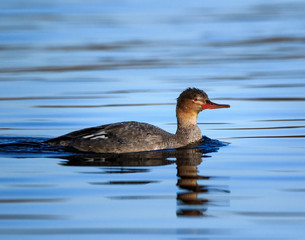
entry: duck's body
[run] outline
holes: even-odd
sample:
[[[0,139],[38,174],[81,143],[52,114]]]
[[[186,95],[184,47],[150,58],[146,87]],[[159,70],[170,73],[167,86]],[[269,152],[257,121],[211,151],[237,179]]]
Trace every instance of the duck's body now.
[[[210,102],[207,95],[201,90],[193,88],[190,88],[181,93],[178,99],[176,110],[178,125],[176,133],[172,134],[165,131],[160,128],[150,124],[131,121],[132,122],[123,122],[104,125],[96,127],[88,128],[73,132],[67,134],[47,141],[48,144],[55,145],[65,146],[74,148],[80,151],[102,153],[121,153],[147,151],[164,149],[179,148],[199,141],[202,137],[201,131],[196,122],[197,120],[198,113],[204,109],[211,108],[216,108],[229,107],[229,105],[218,105]]]
[[[71,147],[81,151],[101,153],[120,153],[133,152],[148,151],[162,149],[179,148],[187,145],[191,142],[195,142],[200,140],[202,136],[201,137],[200,128],[195,136],[190,136],[191,141],[183,134],[172,134],[150,124],[137,122],[120,122],[111,124],[88,128],[73,132],[48,141],[49,144]]]

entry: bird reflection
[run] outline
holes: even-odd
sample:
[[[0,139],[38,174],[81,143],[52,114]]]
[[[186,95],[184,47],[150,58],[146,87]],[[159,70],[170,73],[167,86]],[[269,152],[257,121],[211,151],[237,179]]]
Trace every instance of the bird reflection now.
[[[198,171],[197,167],[201,162],[202,153],[201,153],[192,149],[187,151],[183,154],[177,157],[176,163],[177,165],[177,174],[178,178],[177,185],[183,191],[179,191],[177,194],[178,205],[177,216],[203,216],[206,209],[204,206],[208,203],[208,199],[199,197],[199,193],[205,190],[198,184],[198,179],[209,179],[209,177],[202,177],[198,175]],[[197,205],[197,208],[193,207]]]
[[[209,199],[209,192],[216,192],[229,193],[225,186],[214,186],[212,187],[207,184],[201,184],[206,183],[213,177],[200,175],[197,167],[201,162],[203,157],[202,152],[195,149],[187,149],[181,154],[177,155],[177,161],[176,159],[177,169],[177,174],[178,178],[177,185],[180,190],[177,194],[178,207],[177,212],[177,216],[210,216],[206,214],[206,212],[209,205],[214,205],[217,204]]]
[[[68,160],[61,163],[62,165],[69,166],[90,166],[125,167],[120,169],[115,169],[116,173],[132,173],[140,171],[149,171],[149,169],[137,168],[138,167],[160,166],[164,165],[175,164],[177,165],[177,185],[179,190],[177,192],[177,209],[176,214],[178,217],[185,216],[192,217],[199,216],[203,217],[208,216],[207,212],[208,206],[221,205],[226,205],[226,201],[222,198],[221,202],[215,202],[215,200],[211,200],[211,194],[216,192],[225,193],[229,193],[227,186],[208,185],[210,179],[214,179],[215,177],[199,175],[198,167],[207,153],[218,151],[218,147],[202,148],[184,148],[172,150],[144,152],[121,154],[80,154],[62,157],[60,158]],[[112,171],[108,169],[107,171]]]
[[[169,160],[175,156],[175,151],[154,151],[152,152],[143,152],[120,154],[86,154],[80,155],[80,154],[61,157],[62,159],[66,159],[67,161],[62,163],[62,165],[73,166],[108,166],[112,167],[121,166],[139,167],[148,166],[158,166],[167,165],[175,163],[175,161]]]

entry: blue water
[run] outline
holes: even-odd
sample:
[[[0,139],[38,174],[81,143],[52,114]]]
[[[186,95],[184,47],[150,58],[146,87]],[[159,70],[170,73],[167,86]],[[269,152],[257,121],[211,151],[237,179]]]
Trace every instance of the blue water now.
[[[254,1],[187,1],[178,3],[174,1],[77,1],[5,0],[0,3],[0,195],[0,237],[4,239],[157,239],[304,239],[305,233],[305,147],[304,142],[305,130],[305,47],[305,4],[302,0]],[[175,102],[180,92],[189,86],[204,89],[214,102],[232,105],[229,109],[206,110],[199,114],[198,122],[203,134],[214,141],[203,142],[199,149],[117,155],[83,154],[45,146],[41,141],[79,129],[115,122],[132,120],[151,123],[171,132],[176,131]]]

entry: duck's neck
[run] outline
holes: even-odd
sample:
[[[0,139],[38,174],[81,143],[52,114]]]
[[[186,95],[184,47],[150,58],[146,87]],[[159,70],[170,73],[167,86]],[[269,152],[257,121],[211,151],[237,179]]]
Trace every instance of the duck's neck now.
[[[177,120],[177,129],[176,134],[175,134],[178,140],[188,144],[195,142],[201,139],[202,137],[201,131],[200,129],[197,125],[197,119],[198,113],[194,111],[185,111],[188,109],[178,108],[178,106],[176,110]]]
[[[192,112],[188,111],[186,111],[187,109],[186,110],[182,108],[178,108],[176,109],[177,123],[177,130],[180,128],[191,128],[195,125],[197,125],[197,119],[198,113],[193,111]]]

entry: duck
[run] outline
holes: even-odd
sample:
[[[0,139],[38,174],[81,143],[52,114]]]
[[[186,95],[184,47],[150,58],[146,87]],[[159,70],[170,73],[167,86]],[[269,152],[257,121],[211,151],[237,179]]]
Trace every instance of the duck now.
[[[61,136],[47,140],[45,143],[54,146],[68,147],[81,152],[118,154],[125,153],[151,151],[169,149],[175,149],[185,147],[189,145],[195,144],[202,139],[202,134],[200,129],[197,124],[197,118],[199,113],[204,110],[209,109],[229,108],[231,105],[221,104],[217,104],[211,101],[208,96],[204,91],[197,88],[187,88],[181,93],[177,99],[176,109],[177,125],[177,129],[175,133],[170,133],[156,126],[146,123],[131,121],[126,121],[87,128],[71,132]]]

